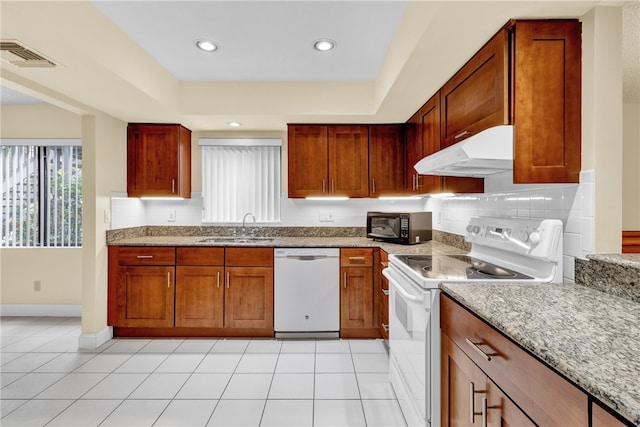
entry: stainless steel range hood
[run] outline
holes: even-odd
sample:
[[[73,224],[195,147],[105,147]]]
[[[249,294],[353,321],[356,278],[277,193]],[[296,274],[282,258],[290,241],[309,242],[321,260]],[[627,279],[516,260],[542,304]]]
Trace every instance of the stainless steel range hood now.
[[[420,160],[414,167],[418,173],[426,175],[481,177],[493,174],[513,170],[513,134],[514,130],[512,125],[502,125],[487,129],[451,146],[439,151]]]

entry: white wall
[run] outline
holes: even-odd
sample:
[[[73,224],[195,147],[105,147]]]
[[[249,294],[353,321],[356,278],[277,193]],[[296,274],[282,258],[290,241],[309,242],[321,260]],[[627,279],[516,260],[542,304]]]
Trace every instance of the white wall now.
[[[640,104],[634,103],[625,103],[623,107],[623,174],[623,201],[622,224],[623,230],[640,230],[640,123]]]

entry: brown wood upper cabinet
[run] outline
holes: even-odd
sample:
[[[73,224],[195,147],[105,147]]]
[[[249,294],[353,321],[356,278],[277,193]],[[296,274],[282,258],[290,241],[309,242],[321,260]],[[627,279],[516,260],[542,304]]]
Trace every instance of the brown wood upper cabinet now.
[[[288,125],[288,197],[293,198],[299,198],[313,196],[332,196],[369,197],[369,161],[368,157],[369,129],[367,125]]]
[[[441,88],[441,104],[442,149],[493,126],[505,124],[515,125],[513,183],[578,183],[581,157],[581,24],[575,20],[513,20],[508,23]]]
[[[369,174],[370,178],[369,189],[369,197],[375,197],[399,195],[403,193],[404,179],[404,125],[390,124],[392,125],[370,125],[369,130]]]
[[[414,194],[439,193],[443,192],[464,193],[480,193],[484,191],[484,180],[480,178],[452,177],[444,177],[432,175],[419,175],[413,167],[419,160],[428,155],[437,152],[441,147],[441,115],[440,92],[438,92],[423,105],[420,109],[407,123],[406,157],[407,161],[406,192]]]
[[[177,124],[138,124],[130,123],[127,129],[127,189],[129,197],[140,197],[145,196],[190,198],[191,188],[191,130]]]

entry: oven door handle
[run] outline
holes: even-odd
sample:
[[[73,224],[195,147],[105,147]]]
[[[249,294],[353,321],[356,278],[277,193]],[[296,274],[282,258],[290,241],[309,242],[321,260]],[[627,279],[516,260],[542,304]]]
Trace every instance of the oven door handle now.
[[[397,290],[406,300],[417,303],[423,303],[423,297],[419,296],[412,295],[405,291],[399,283],[394,280],[392,280],[391,284],[395,284],[395,287]]]

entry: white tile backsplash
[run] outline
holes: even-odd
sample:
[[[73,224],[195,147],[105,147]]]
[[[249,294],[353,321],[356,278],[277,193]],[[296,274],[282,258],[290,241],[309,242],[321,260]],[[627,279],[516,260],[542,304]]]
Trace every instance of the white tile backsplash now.
[[[454,196],[446,198],[430,198],[414,200],[351,199],[344,201],[324,201],[287,198],[286,194],[281,195],[281,222],[266,225],[287,226],[351,226],[364,227],[366,212],[370,210],[397,211],[416,211],[425,210],[433,212],[433,229],[464,235],[470,216],[486,216],[536,218],[556,218],[562,220],[565,227],[564,248],[565,281],[573,282],[573,257],[583,257],[594,251],[594,171],[583,171],[580,175],[581,184],[539,184],[513,185],[510,173],[495,174],[485,179],[485,193]],[[112,229],[147,225],[189,225],[194,226],[207,225],[202,223],[202,199],[200,193],[192,193],[192,198],[184,200],[144,200],[133,198],[126,198],[126,194],[114,193],[112,200]],[[320,213],[331,213],[332,222],[320,221]],[[169,221],[169,212],[175,210],[175,221]]]

